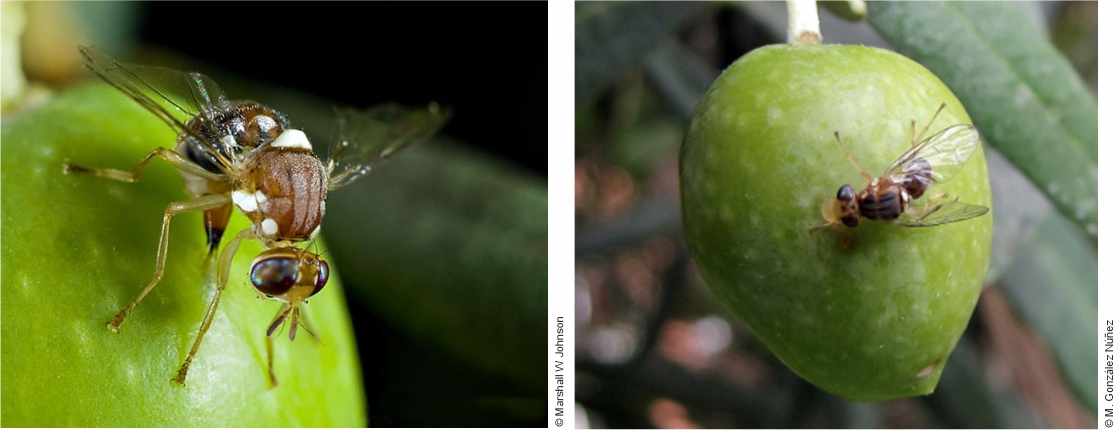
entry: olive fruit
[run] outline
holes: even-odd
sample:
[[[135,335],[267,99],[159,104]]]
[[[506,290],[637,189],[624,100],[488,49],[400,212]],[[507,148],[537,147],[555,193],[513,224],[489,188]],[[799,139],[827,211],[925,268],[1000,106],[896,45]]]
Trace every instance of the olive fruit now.
[[[975,306],[988,264],[992,229],[991,214],[940,226],[915,228],[862,218],[854,229],[840,224],[810,231],[823,223],[820,207],[846,183],[859,192],[868,182],[845,156],[834,134],[838,131],[853,160],[872,177],[881,176],[889,165],[910,149],[914,127],[919,134],[943,102],[946,106],[924,136],[958,124],[972,123],[955,95],[926,68],[894,52],[869,47],[837,45],[775,45],[754,50],[732,64],[714,82],[698,106],[682,147],[680,159],[681,200],[687,242],[704,279],[769,349],[797,374],[826,391],[854,400],[877,400],[931,393]],[[934,184],[916,206],[935,194],[948,193],[950,198],[990,208],[991,199],[985,159],[980,147],[951,180]]]
[[[171,382],[191,346],[215,290],[204,264],[207,251],[202,216],[196,212],[172,218],[167,269],[161,283],[136,307],[115,334],[105,325],[140,291],[153,275],[163,211],[168,203],[188,199],[177,171],[162,160],[152,161],[136,184],[62,173],[66,161],[93,167],[129,169],[156,146],[172,147],[176,134],[161,120],[109,85],[99,83],[68,90],[30,111],[4,117],[2,172],[2,326],[0,422],[13,427],[210,427],[364,426],[365,404],[352,329],[339,283],[333,280],[301,309],[321,340],[317,342],[304,331],[294,342],[281,335],[274,339],[276,387],[269,390],[264,334],[281,303],[258,299],[248,277],[253,258],[263,250],[259,241],[243,241],[232,265],[229,281],[211,326],[182,386]],[[244,216],[235,213],[226,232],[226,240],[250,225]]]

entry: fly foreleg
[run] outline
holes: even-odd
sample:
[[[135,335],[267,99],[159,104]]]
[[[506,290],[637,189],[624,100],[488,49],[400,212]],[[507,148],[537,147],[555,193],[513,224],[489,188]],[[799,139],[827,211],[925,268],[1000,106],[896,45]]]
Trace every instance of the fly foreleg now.
[[[82,167],[71,163],[64,163],[64,174],[86,174],[131,183],[138,180],[147,164],[154,158],[164,159],[179,170],[213,181],[223,182],[228,181],[228,176],[223,174],[211,172],[186,158],[181,154],[171,149],[161,147],[155,149],[149,153],[130,171],[114,169],[102,169]]]
[[[169,240],[169,226],[172,217],[181,213],[193,211],[202,211],[228,204],[230,198],[226,195],[209,195],[183,202],[175,202],[168,205],[164,213],[159,244],[157,252],[155,273],[152,279],[136,297],[118,313],[114,319],[108,323],[108,328],[116,333],[124,320],[141,300],[159,283],[163,276],[165,267]]]
[[[184,383],[190,365],[199,348],[203,338],[211,325],[223,292],[228,282],[231,263],[242,239],[253,237],[251,229],[246,229],[241,232],[225,246],[219,258],[216,279],[217,287],[214,297],[200,326],[199,331],[189,353],[179,369],[174,382],[181,385]]]
[[[938,109],[928,124],[925,126],[920,135],[914,136],[915,128],[915,120],[911,120],[911,139],[912,137],[911,147],[915,147],[921,143],[925,134],[931,126],[935,119],[941,112],[946,106],[946,102],[942,102]]]

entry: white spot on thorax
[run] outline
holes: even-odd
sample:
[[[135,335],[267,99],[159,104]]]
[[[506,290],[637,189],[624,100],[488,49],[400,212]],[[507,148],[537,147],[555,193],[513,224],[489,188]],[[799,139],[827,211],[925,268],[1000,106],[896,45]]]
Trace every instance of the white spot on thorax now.
[[[233,136],[227,134],[221,138],[222,143],[227,147],[233,147],[237,144]]]
[[[259,208],[263,211],[267,211],[268,198],[261,190],[257,190],[255,194],[255,200]]]
[[[270,218],[265,218],[261,223],[261,229],[263,233],[267,236],[274,236],[278,231],[278,227],[277,222]]]
[[[287,147],[303,148],[311,151],[312,147],[304,132],[300,130],[288,129],[281,133],[276,139],[272,141],[271,146],[280,148]]]
[[[250,194],[241,190],[235,190],[231,193],[231,197],[234,203],[244,212],[256,212],[258,209],[257,200],[253,194]]]

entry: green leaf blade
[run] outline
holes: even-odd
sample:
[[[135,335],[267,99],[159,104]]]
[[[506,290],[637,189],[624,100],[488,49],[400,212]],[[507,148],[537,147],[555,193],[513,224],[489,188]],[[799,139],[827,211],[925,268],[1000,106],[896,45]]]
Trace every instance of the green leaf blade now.
[[[933,71],[952,89],[969,110],[985,141],[1000,150],[1042,190],[1062,214],[1078,225],[1089,236],[1095,237],[1097,228],[1097,108],[1094,99],[1072,68],[1053,47],[1040,31],[1030,31],[1035,25],[1018,5],[1003,3],[948,3],[903,2],[901,3],[870,3],[870,23],[902,53],[920,62]]]
[[[1054,215],[1047,218],[1041,225],[1035,237],[1023,246],[1018,260],[1006,270],[1000,283],[1007,292],[1008,299],[1015,310],[1044,340],[1063,373],[1070,388],[1088,411],[1097,409],[1096,383],[1096,356],[1084,353],[1095,348],[1098,301],[1098,264],[1094,249],[1074,233],[1075,227],[1065,220]]]

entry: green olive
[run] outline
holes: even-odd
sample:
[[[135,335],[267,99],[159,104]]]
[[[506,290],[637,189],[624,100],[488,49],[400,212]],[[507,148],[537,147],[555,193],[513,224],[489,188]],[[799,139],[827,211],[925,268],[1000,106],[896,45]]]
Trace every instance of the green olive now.
[[[836,131],[857,164],[875,179],[912,146],[914,131],[919,135],[942,103],[948,105],[931,124],[925,137],[956,124],[972,123],[955,95],[926,68],[894,52],[868,47],[835,45],[792,46],[776,45],[754,50],[732,64],[717,79],[698,106],[681,151],[680,168],[682,208],[688,245],[706,282],[789,368],[816,386],[849,399],[870,401],[931,393],[975,307],[988,264],[992,230],[991,214],[933,227],[916,228],[862,218],[854,229],[840,224],[812,231],[812,227],[825,224],[820,205],[835,198],[841,185],[851,184],[858,193],[868,184],[837,144]],[[931,196],[947,193],[950,199],[990,207],[991,197],[984,154],[980,147],[952,179],[934,185],[914,204],[919,210]]]
[[[366,422],[361,378],[351,326],[338,281],[333,281],[300,308],[319,337],[318,343],[303,329],[293,343],[283,334],[274,337],[276,388],[269,390],[264,334],[281,303],[258,299],[248,277],[251,260],[263,250],[259,241],[242,241],[215,318],[182,386],[171,382],[192,344],[215,289],[205,267],[206,243],[201,214],[189,213],[172,218],[166,276],[126,319],[116,334],[106,325],[153,276],[163,210],[169,202],[188,199],[177,171],[161,159],[151,162],[138,182],[130,184],[86,175],[63,174],[64,161],[89,167],[130,169],[154,147],[173,147],[176,133],[159,119],[110,86],[99,84],[69,90],[29,112],[4,118],[2,171],[2,340],[2,422],[9,427],[212,427],[363,426]],[[244,216],[235,213],[225,235],[226,242],[249,224]],[[312,251],[325,251],[319,243]]]

